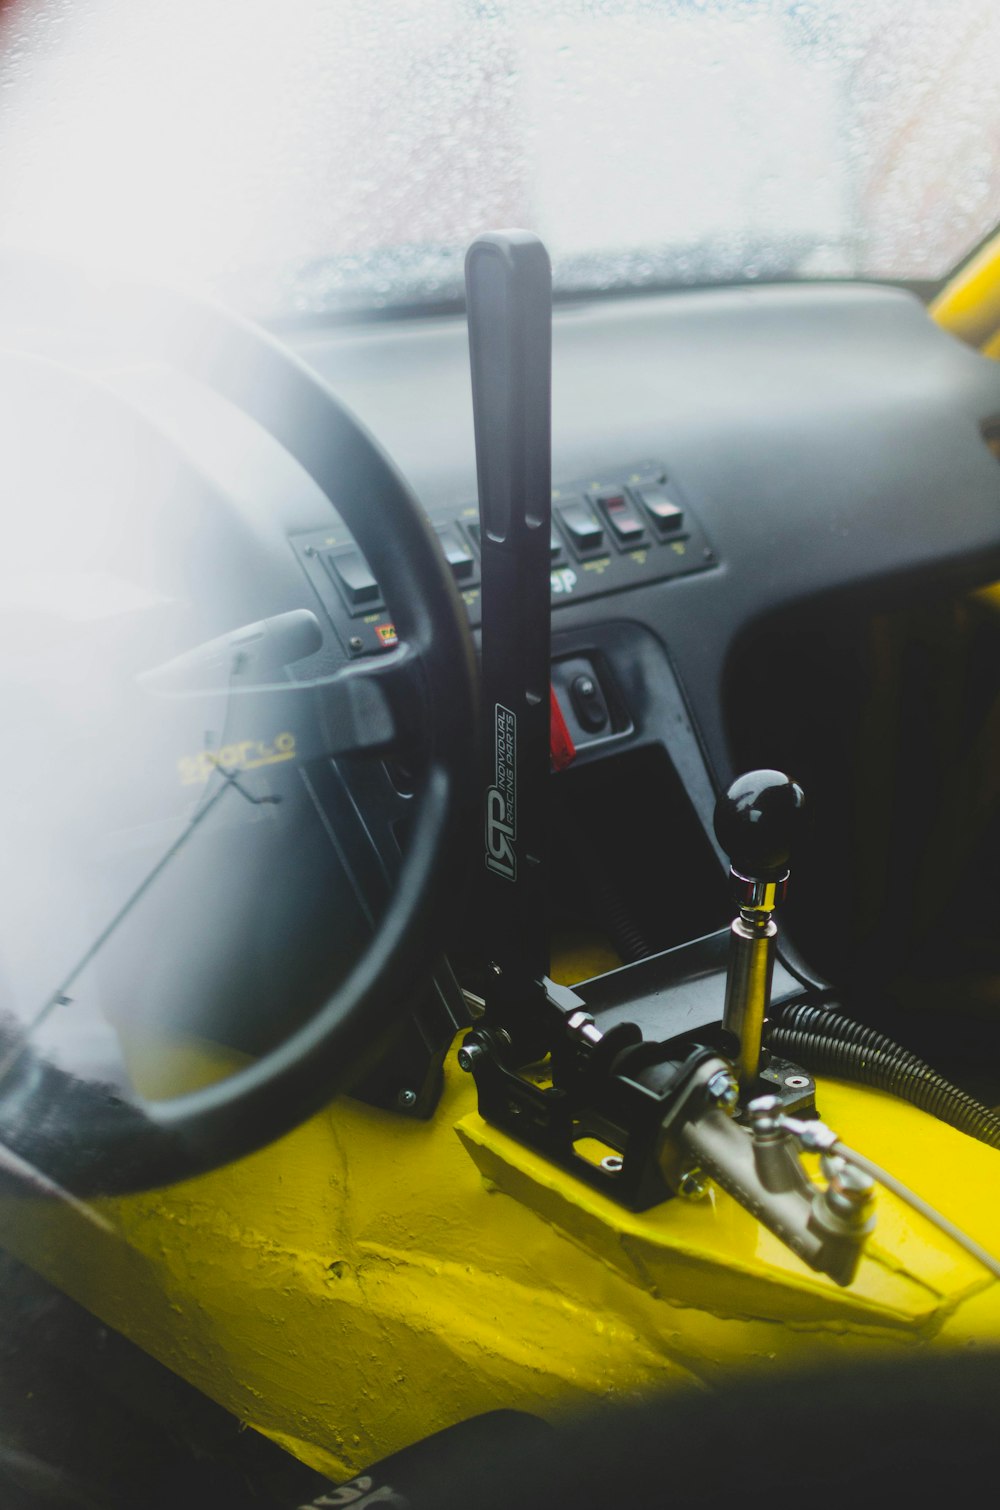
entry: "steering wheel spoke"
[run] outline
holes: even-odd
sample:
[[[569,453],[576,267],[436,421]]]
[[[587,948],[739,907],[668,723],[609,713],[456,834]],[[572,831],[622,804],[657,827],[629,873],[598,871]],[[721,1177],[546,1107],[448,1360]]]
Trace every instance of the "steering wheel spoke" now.
[[[352,662],[327,675],[279,682],[242,681],[237,675],[228,686],[164,689],[155,687],[155,672],[142,679],[159,703],[179,709],[195,730],[203,720],[202,710],[213,703],[225,708],[225,742],[202,758],[226,772],[292,760],[302,763],[351,755],[395,753],[419,743],[423,709],[421,656],[405,641],[378,658]]]
[[[381,656],[352,662],[327,677],[249,689],[256,710],[268,707],[267,723],[281,722],[282,710],[297,708],[296,713],[284,718],[285,724],[296,724],[297,756],[302,761],[351,755],[383,755],[413,748],[419,741],[424,704],[422,685],[424,672],[421,655],[404,641]]]
[[[318,693],[321,723],[326,743],[326,754],[373,754],[394,753],[413,746],[418,740],[424,706],[422,687],[424,672],[421,655],[405,640],[378,658],[355,662],[343,668]]]

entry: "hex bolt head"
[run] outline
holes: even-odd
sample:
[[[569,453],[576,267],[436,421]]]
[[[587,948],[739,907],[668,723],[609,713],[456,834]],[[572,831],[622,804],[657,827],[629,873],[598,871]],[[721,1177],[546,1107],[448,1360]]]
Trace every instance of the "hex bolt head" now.
[[[712,1075],[706,1084],[706,1093],[716,1106],[731,1114],[738,1105],[739,1097],[739,1088],[736,1079],[728,1069],[721,1069]]]
[[[570,1015],[566,1022],[566,1032],[592,1048],[597,1046],[602,1040],[603,1035],[597,1027],[591,1014],[583,1010],[577,1010]]]
[[[747,1110],[754,1139],[778,1140],[785,1135],[781,1114],[781,1104],[779,1098],[773,1095],[766,1095],[757,1098],[749,1103]]]
[[[696,1201],[704,1198],[708,1191],[708,1182],[700,1167],[691,1167],[683,1172],[679,1178],[677,1193],[686,1200]]]
[[[412,1109],[417,1103],[417,1095],[415,1091],[410,1088],[403,1088],[398,1092],[397,1099],[397,1103],[401,1109],[408,1110]]]
[[[461,1046],[458,1051],[457,1060],[459,1066],[465,1073],[471,1073],[474,1069],[476,1062],[483,1056],[486,1051],[483,1045],[475,1040]]]
[[[777,1096],[769,1094],[757,1098],[748,1104],[747,1111],[752,1119],[772,1116],[779,1112],[781,1103]]]
[[[854,1217],[860,1212],[862,1217],[867,1216],[874,1199],[874,1181],[868,1174],[851,1165],[837,1155],[823,1155],[821,1163],[822,1171],[829,1182],[825,1195],[825,1201],[830,1210],[842,1216]]]

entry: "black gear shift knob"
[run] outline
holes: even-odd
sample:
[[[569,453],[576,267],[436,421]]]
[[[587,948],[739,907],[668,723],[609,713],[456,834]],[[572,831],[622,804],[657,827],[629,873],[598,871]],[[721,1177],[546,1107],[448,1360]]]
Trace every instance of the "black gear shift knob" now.
[[[730,858],[732,868],[741,875],[755,880],[775,881],[786,872],[792,847],[800,826],[805,800],[802,788],[783,773],[773,770],[756,770],[739,777],[716,803],[714,819],[715,833],[720,845]]]

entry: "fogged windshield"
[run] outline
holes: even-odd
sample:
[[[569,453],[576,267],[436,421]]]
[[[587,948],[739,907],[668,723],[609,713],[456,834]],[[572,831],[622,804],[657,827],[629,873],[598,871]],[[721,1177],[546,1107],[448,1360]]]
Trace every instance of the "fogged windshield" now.
[[[260,314],[446,301],[460,293],[462,249],[484,227],[517,224],[538,230],[553,252],[557,287],[569,291],[771,277],[868,276],[921,280],[943,276],[1000,218],[1000,6],[989,0],[418,0],[20,0],[0,20],[0,241],[214,289]]]

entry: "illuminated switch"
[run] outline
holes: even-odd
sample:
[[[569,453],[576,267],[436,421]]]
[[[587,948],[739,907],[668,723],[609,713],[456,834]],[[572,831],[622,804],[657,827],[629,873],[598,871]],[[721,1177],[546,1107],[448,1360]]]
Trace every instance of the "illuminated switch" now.
[[[680,504],[675,501],[665,487],[657,485],[635,489],[635,494],[657,529],[658,534],[664,536],[677,533],[682,530],[684,523],[684,513]]]
[[[634,506],[622,490],[610,490],[594,496],[609,525],[614,539],[624,548],[633,548],[646,542],[645,528],[643,522]]]
[[[591,507],[580,498],[568,503],[558,506],[557,511],[561,524],[576,552],[581,555],[586,555],[601,549],[604,543],[604,531],[598,518]]]

